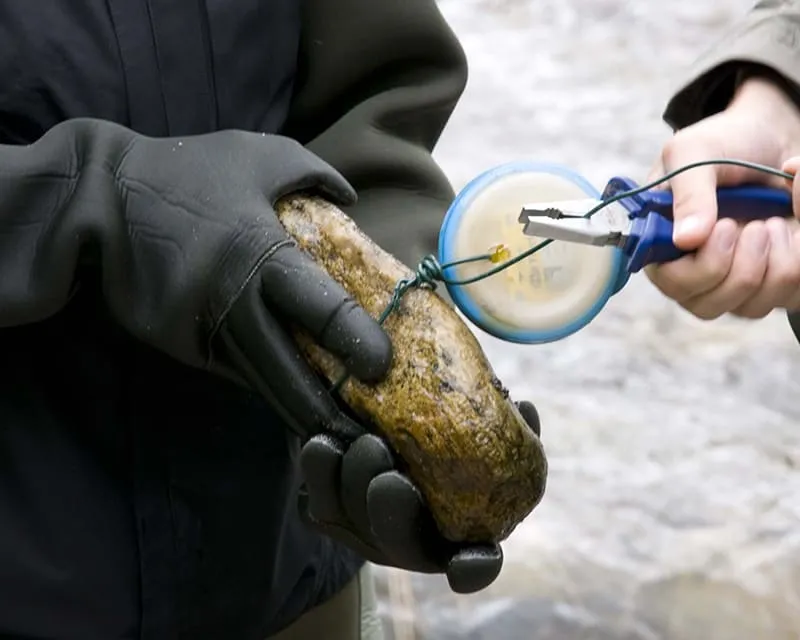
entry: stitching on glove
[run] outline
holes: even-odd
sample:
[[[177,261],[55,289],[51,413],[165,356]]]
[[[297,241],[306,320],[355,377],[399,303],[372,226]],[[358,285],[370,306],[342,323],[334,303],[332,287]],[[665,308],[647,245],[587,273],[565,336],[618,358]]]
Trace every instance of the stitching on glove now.
[[[287,247],[296,247],[295,241],[289,238],[285,238],[276,242],[267,248],[249,272],[243,282],[233,293],[215,322],[209,334],[207,341],[207,357],[206,368],[210,368],[213,361],[213,356],[212,343],[222,324],[226,318],[232,307],[239,298],[244,290],[252,280],[266,261],[270,259],[281,249]]]

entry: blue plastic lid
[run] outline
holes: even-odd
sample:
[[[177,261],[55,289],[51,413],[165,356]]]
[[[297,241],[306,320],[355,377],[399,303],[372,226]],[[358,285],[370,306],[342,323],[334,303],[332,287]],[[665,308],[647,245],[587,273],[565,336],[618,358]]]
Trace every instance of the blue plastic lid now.
[[[468,285],[446,285],[450,295],[461,312],[477,327],[495,337],[509,342],[531,344],[552,342],[571,335],[585,326],[600,312],[612,295],[622,287],[627,279],[623,266],[622,252],[614,247],[600,247],[560,242],[554,242],[533,255],[498,273]],[[492,247],[501,244],[509,249],[512,257],[545,240],[525,235],[518,218],[524,204],[565,199],[599,198],[601,193],[580,175],[562,166],[547,163],[515,162],[496,167],[476,177],[460,191],[447,212],[439,236],[439,261],[443,266],[451,262],[490,252]],[[444,274],[448,280],[462,280],[476,276],[497,266],[487,261],[445,267]]]

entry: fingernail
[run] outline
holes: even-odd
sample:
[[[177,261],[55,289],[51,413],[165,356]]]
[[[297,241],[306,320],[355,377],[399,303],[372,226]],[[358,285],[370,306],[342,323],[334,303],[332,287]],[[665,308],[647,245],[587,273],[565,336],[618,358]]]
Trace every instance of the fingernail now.
[[[737,226],[725,224],[720,226],[717,231],[717,239],[716,241],[717,245],[721,250],[726,252],[732,250],[736,242],[738,231]]]
[[[698,216],[693,215],[682,219],[676,222],[674,227],[673,234],[674,239],[678,240],[685,237],[695,234],[702,226],[702,222]]]
[[[795,174],[800,163],[800,156],[795,156],[788,159],[783,163],[782,167],[782,171],[793,174]]]

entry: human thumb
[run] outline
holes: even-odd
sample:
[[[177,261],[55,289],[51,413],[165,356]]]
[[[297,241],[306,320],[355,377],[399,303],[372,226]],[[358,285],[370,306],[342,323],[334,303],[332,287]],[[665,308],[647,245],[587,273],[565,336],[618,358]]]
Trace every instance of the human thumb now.
[[[687,251],[699,248],[709,237],[717,219],[718,210],[717,201],[718,174],[713,165],[703,165],[690,168],[676,175],[669,180],[673,196],[673,216],[674,222],[673,241],[679,248]],[[666,172],[677,170],[702,160],[718,155],[697,140],[695,136],[683,136],[676,134],[666,145],[662,154],[662,161]]]
[[[790,180],[787,180],[789,186],[792,190],[792,195],[793,211],[796,218],[800,219],[800,179],[797,174],[800,169],[800,156],[796,156],[788,159],[782,166],[782,171],[792,175],[794,179]]]

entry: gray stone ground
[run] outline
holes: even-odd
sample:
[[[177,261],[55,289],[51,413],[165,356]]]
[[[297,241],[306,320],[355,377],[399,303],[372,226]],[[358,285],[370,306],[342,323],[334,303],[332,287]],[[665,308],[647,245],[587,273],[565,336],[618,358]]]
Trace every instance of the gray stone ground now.
[[[381,571],[379,589],[389,637],[398,640],[740,640],[800,638],[800,352],[781,313],[754,323],[727,318],[711,323],[698,322],[659,295],[643,276],[637,276],[592,325],[573,337],[551,345],[518,347],[480,336],[495,367],[516,398],[531,398],[540,409],[551,468],[547,494],[542,504],[505,544],[507,565],[496,585],[480,595],[455,598],[442,579]],[[642,180],[669,132],[659,119],[667,96],[693,58],[751,5],[751,0],[674,0],[667,2],[608,0],[441,0],[441,7],[462,40],[471,62],[470,86],[436,153],[457,188],[485,168],[515,159],[529,158],[570,164],[600,186],[610,175],[622,173]]]

